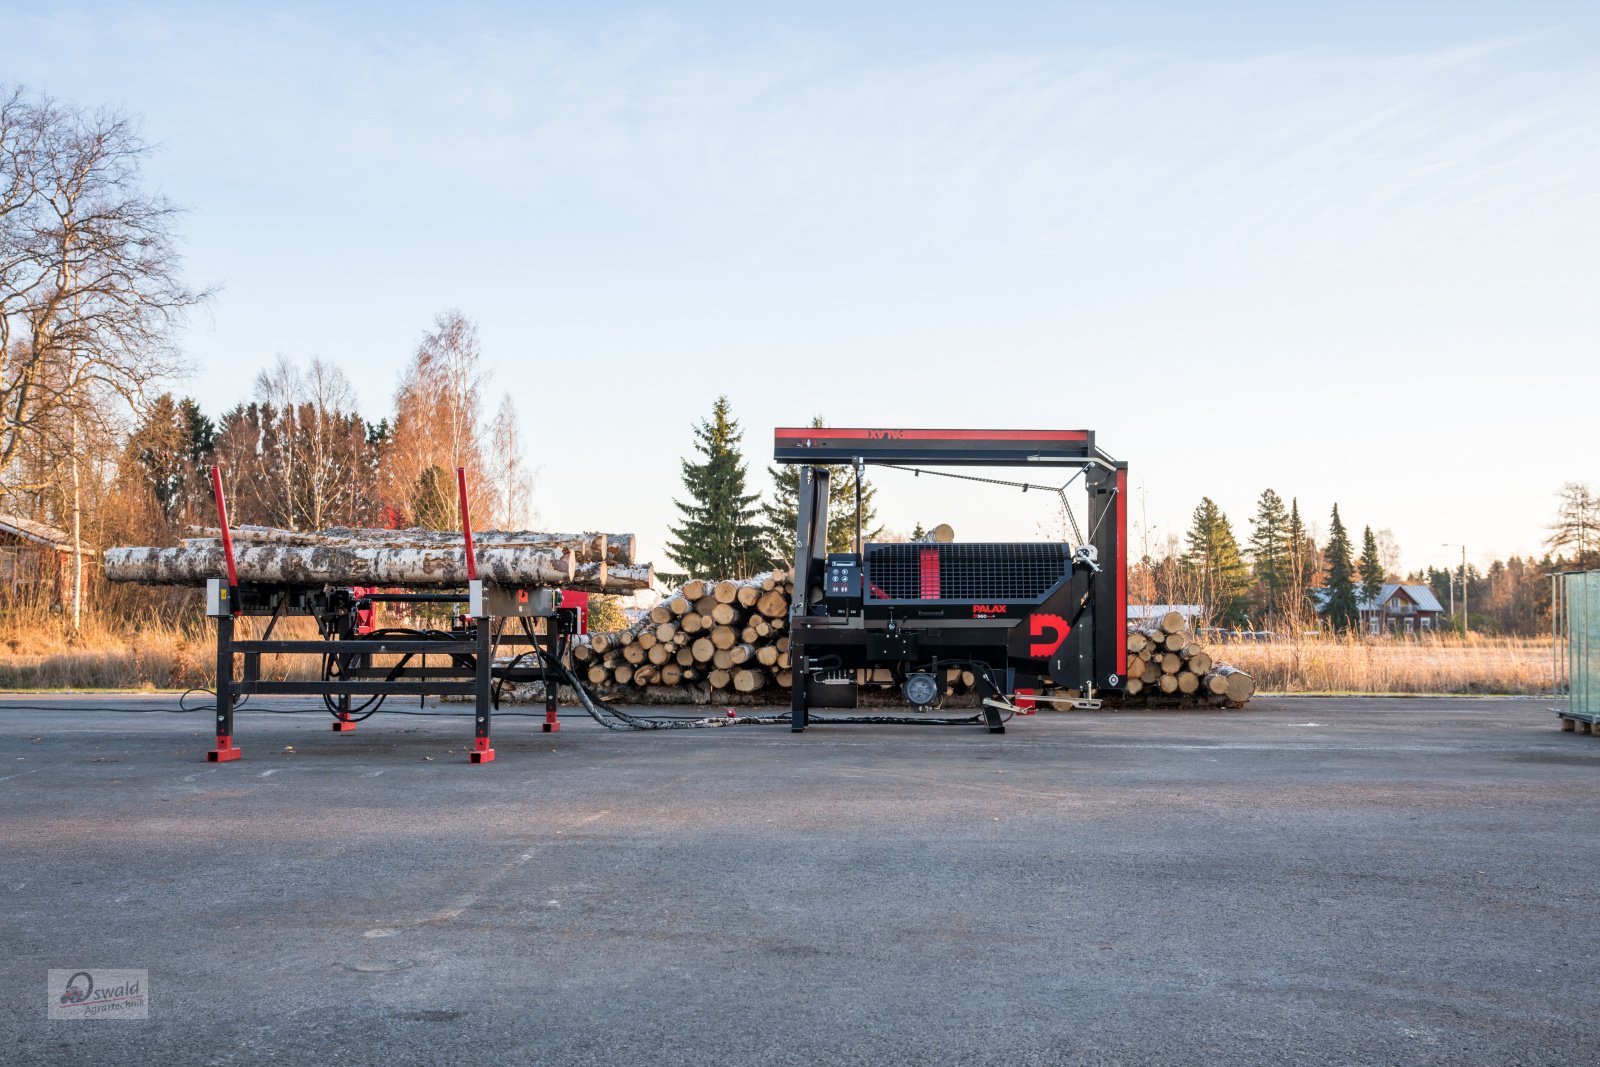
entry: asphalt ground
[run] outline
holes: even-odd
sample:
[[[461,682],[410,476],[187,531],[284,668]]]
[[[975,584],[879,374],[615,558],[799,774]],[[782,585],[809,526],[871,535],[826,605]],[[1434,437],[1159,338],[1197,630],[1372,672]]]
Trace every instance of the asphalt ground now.
[[[1570,1064],[1598,1062],[1600,738],[1560,732],[1548,699],[1260,699],[1243,712],[1041,713],[994,737],[977,728],[835,726],[797,735],[773,726],[621,735],[572,718],[552,737],[528,718],[498,719],[494,764],[468,765],[469,719],[380,715],[346,736],[330,732],[327,717],[239,713],[240,762],[205,764],[209,717],[75,709],[171,707],[172,698],[0,697],[0,1060],[19,1064],[793,1063],[1125,1063]],[[46,1020],[47,968],[148,968],[148,1021]]]

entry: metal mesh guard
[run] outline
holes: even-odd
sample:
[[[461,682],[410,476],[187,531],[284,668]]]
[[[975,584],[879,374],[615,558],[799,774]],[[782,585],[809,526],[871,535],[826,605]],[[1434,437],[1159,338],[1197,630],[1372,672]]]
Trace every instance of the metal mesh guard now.
[[[1059,543],[987,543],[953,544],[910,543],[867,545],[864,570],[870,599],[879,601],[930,599],[988,601],[1039,601],[1071,571],[1070,546]],[[928,596],[937,582],[937,597]],[[937,563],[927,556],[934,553]]]

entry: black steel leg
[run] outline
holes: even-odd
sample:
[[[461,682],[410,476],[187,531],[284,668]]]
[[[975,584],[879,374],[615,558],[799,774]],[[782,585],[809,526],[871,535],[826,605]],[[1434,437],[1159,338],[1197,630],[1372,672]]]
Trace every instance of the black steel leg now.
[[[984,717],[989,733],[1005,733],[1005,727],[999,713],[999,709],[984,703]]]
[[[987,671],[978,671],[977,676],[977,685],[980,701],[1001,698],[1003,694],[995,687]],[[982,703],[985,723],[989,733],[1005,733],[1005,727],[999,709],[987,703]]]
[[[807,662],[804,654],[796,654],[793,660],[794,673],[792,677],[791,694],[791,703],[792,709],[791,732],[803,732],[808,724],[808,714],[806,691]]]
[[[476,728],[474,746],[469,758],[472,763],[486,763],[494,760],[495,752],[490,743],[492,675],[493,659],[492,620],[488,618],[475,619],[476,628],[477,650],[475,657],[475,716]]]
[[[543,732],[557,732],[560,728],[558,713],[556,664],[559,662],[561,639],[558,613],[547,618],[547,649],[544,668],[545,702],[545,720],[542,727]]]
[[[207,752],[207,761],[224,762],[239,759],[242,751],[233,743],[234,714],[233,647],[233,616],[217,616],[216,707],[216,748]]]

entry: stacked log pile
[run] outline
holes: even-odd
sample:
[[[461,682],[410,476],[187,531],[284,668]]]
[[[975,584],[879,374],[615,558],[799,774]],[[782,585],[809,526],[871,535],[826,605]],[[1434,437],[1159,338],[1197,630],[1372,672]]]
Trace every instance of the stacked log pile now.
[[[573,670],[607,699],[678,703],[776,703],[787,699],[792,680],[787,622],[792,584],[790,573],[777,571],[746,580],[690,581],[630,627],[616,632],[591,634],[572,647]],[[1251,676],[1215,660],[1185,627],[1181,615],[1174,613],[1129,632],[1128,688],[1120,701],[1126,706],[1243,706],[1255,690]],[[945,697],[963,697],[977,692],[973,672],[952,668],[945,671]],[[864,696],[873,689],[898,690],[892,671],[877,669],[857,672]]]
[[[1193,706],[1202,705],[1242,707],[1255,692],[1254,678],[1244,672],[1216,660],[1210,651],[1197,640],[1179,612],[1169,612],[1161,618],[1133,627],[1128,634],[1128,661],[1126,667],[1126,683],[1122,703],[1126,706]]]
[[[571,655],[575,672],[608,699],[648,698],[703,703],[738,693],[752,700],[771,692],[773,700],[785,696],[792,681],[787,624],[792,587],[789,572],[778,570],[744,580],[690,581],[632,625],[620,631],[592,634],[574,645]]]
[[[335,528],[319,531],[296,531],[264,526],[241,526],[231,529],[240,582],[459,587],[467,582],[466,556],[461,533],[448,531]],[[647,588],[653,583],[653,568],[635,561],[635,540],[632,534],[484,531],[473,536],[478,577],[488,581],[521,586],[552,586],[588,592],[625,593]],[[199,530],[201,536],[185,539],[177,547],[115,547],[104,552],[104,568],[108,580],[149,584],[198,584],[227,575],[219,531]]]

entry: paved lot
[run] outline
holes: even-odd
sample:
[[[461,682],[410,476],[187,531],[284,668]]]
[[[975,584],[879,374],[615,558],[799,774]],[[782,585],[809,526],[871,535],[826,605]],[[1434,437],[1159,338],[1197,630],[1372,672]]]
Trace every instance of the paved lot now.
[[[467,766],[465,719],[380,716],[346,737],[329,733],[326,717],[239,714],[240,763],[205,765],[207,717],[67,710],[108,700],[0,699],[0,1060],[19,1063],[726,1063],[1594,1063],[1599,984],[1600,739],[1559,732],[1546,700],[1261,700],[1246,713],[1041,714],[994,738],[975,728],[835,727],[798,736],[766,727],[617,735],[572,719],[553,741],[526,719],[499,720],[496,764]],[[86,965],[150,969],[149,1022],[45,1021],[45,969]],[[126,708],[168,706],[165,697],[118,700]]]

